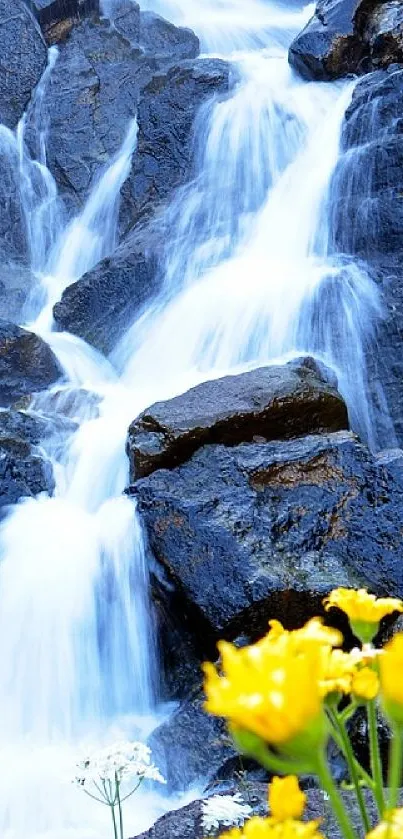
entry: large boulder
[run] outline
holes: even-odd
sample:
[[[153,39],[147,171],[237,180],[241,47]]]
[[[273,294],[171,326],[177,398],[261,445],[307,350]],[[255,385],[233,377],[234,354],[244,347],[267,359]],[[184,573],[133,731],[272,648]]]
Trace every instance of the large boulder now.
[[[0,411],[0,519],[5,513],[9,505],[16,504],[22,497],[33,497],[42,492],[53,493],[54,483],[52,465],[42,450],[38,447],[40,442],[49,432],[46,421],[42,418],[15,411]]]
[[[0,320],[0,406],[9,406],[21,397],[47,388],[58,380],[62,375],[62,370],[55,356],[49,346],[37,335],[8,322]]]
[[[10,0],[0,0],[0,46],[1,60],[0,83],[0,123],[12,129],[16,127],[27,106],[34,88],[40,79],[46,65],[47,55],[46,45],[38,25],[23,0],[14,0],[10,8]]]
[[[149,298],[158,289],[158,277],[154,255],[148,252],[141,238],[136,233],[129,236],[113,254],[102,261],[76,282],[66,288],[53,311],[55,321],[59,329],[68,331],[82,338],[102,352],[108,354],[131,323]]]
[[[381,427],[386,409],[376,383],[380,381],[395,428],[399,445],[403,444],[403,360],[402,345],[403,323],[403,202],[403,161],[402,148],[403,68],[391,67],[386,71],[379,71],[366,77],[355,87],[351,104],[346,113],[342,133],[342,148],[331,186],[330,222],[334,249],[360,258],[373,275],[381,290],[384,309],[383,317],[379,325],[376,344],[377,358],[368,360],[374,369],[371,378],[374,402],[379,405],[379,422]],[[383,434],[384,444],[394,445],[387,426]]]
[[[335,586],[367,586],[376,593],[403,596],[403,569],[400,558],[403,545],[402,506],[403,496],[402,451],[389,458],[378,460],[348,431],[281,441],[248,443],[236,446],[210,445],[199,450],[187,463],[173,470],[160,470],[132,486],[154,556],[164,568],[194,622],[196,632],[205,627],[204,637],[210,650],[212,636],[236,637],[241,632],[253,637],[265,631],[268,619],[277,617],[288,625],[296,625],[318,611],[323,595]]]
[[[157,403],[142,413],[130,426],[128,444],[132,480],[143,477],[161,468],[172,468],[186,461],[194,452],[205,444],[218,443],[233,445],[259,437],[265,440],[281,439],[325,431],[336,431],[348,428],[347,408],[337,390],[327,382],[313,359],[300,359],[284,365],[261,368],[239,375],[202,383],[184,394],[166,402]]]
[[[351,73],[358,74],[403,60],[403,10],[400,3],[395,0],[318,0],[314,15],[303,30],[292,43],[289,52],[289,61],[301,75],[309,79],[329,80],[345,76]]]

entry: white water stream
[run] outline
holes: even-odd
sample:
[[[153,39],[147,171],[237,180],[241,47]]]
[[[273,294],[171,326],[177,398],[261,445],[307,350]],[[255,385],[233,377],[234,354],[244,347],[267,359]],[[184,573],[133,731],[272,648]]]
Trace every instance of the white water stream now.
[[[203,50],[232,59],[239,79],[231,96],[206,105],[198,122],[199,169],[195,181],[183,188],[167,214],[176,234],[166,254],[166,281],[163,291],[123,338],[109,362],[74,336],[52,332],[52,307],[62,291],[116,246],[119,191],[129,171],[136,143],[136,123],[131,124],[122,147],[100,176],[81,215],[66,224],[53,179],[46,167],[46,126],[41,128],[41,104],[46,98],[46,73],[36,96],[38,146],[36,162],[31,160],[24,145],[24,123],[15,137],[4,128],[1,136],[19,173],[39,291],[31,300],[30,325],[50,343],[66,372],[69,391],[78,386],[100,396],[99,417],[91,418],[89,401],[79,409],[82,424],[55,467],[57,486],[54,498],[27,499],[12,510],[0,528],[0,654],[2,669],[0,685],[0,837],[11,839],[108,839],[108,817],[70,784],[75,755],[84,742],[104,743],[120,733],[134,737],[149,729],[156,711],[156,665],[148,602],[146,558],[134,504],[122,494],[129,478],[124,441],[130,420],[153,401],[174,395],[203,380],[311,351],[338,370],[340,387],[348,403],[353,426],[373,444],[371,408],[367,398],[365,349],[381,307],[374,286],[362,268],[328,251],[327,203],[331,175],[337,161],[341,123],[353,86],[306,84],[294,76],[287,63],[287,47],[312,10],[261,0],[149,0],[141,5],[159,12],[177,23],[194,27],[201,37]],[[145,829],[167,804],[150,794],[133,800],[127,823],[128,836]],[[37,398],[42,411],[66,397],[66,387],[57,398],[54,391]],[[52,49],[47,74],[58,55]]]

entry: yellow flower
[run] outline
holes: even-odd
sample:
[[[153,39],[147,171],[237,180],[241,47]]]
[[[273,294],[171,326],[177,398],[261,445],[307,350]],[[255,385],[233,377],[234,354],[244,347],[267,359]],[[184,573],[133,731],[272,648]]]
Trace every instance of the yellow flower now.
[[[283,821],[289,819],[298,819],[302,816],[305,806],[306,800],[306,796],[300,788],[297,777],[292,775],[283,778],[275,776],[269,786],[269,795],[268,793],[269,806],[272,818],[276,821]]]
[[[343,641],[343,635],[338,630],[324,625],[322,618],[315,617],[310,620],[302,627],[296,630],[289,631],[285,630],[281,623],[276,620],[269,621],[270,630],[268,634],[262,641],[270,642],[288,639],[292,639],[296,647],[301,647],[310,642],[322,645],[332,646],[336,647],[341,645]]]
[[[402,839],[403,833],[403,808],[399,808],[391,811],[385,814],[385,819],[367,835],[366,839]]]
[[[352,677],[351,691],[357,699],[372,700],[378,695],[379,689],[379,679],[377,673],[369,667],[363,667],[360,669],[356,670]]]
[[[324,696],[333,693],[340,693],[347,694],[351,692],[352,679],[356,668],[355,662],[349,654],[337,649],[323,648],[322,651],[323,669],[321,681],[321,688]]]
[[[382,655],[379,656],[379,662],[381,693],[382,701],[385,712],[391,721],[399,725],[403,725],[403,682],[402,678],[403,658],[403,633],[398,633],[385,645]]]
[[[306,822],[290,819],[283,821],[277,821],[271,818],[254,817],[247,821],[242,829],[232,829],[221,835],[220,839],[325,839],[318,830],[319,821],[310,821]]]
[[[302,649],[296,649],[291,635],[281,635],[277,642],[264,640],[240,649],[229,643],[222,641],[218,646],[221,654],[223,675],[219,675],[215,667],[210,663],[204,664],[206,701],[206,709],[213,714],[226,717],[232,728],[253,733],[268,743],[288,752],[291,741],[303,734],[305,739],[305,747],[312,748],[324,740],[324,720],[320,687],[321,664],[320,645],[308,644]]]
[[[377,598],[365,589],[356,590],[343,588],[339,588],[332,591],[323,601],[326,611],[333,607],[338,607],[348,616],[352,630],[357,637],[364,643],[368,643],[377,633],[380,621],[385,616],[397,611],[403,612],[403,602],[395,598]]]

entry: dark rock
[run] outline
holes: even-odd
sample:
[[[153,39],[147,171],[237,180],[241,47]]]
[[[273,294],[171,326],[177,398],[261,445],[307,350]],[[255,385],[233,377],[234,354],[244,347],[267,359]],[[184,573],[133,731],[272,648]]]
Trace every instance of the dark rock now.
[[[191,133],[194,117],[201,102],[214,93],[228,89],[228,64],[218,61],[180,61],[185,56],[196,56],[199,50],[198,41],[192,32],[177,27],[150,13],[139,14],[135,3],[131,11],[123,9],[114,28],[106,21],[84,20],[72,29],[67,39],[60,44],[58,60],[50,76],[46,102],[49,126],[47,142],[48,165],[60,188],[78,208],[83,204],[103,164],[108,164],[123,142],[131,120],[137,115],[139,126],[138,146],[132,172],[129,176],[121,208],[121,231],[126,233],[145,212],[145,200],[166,199],[171,191],[188,177],[191,153]],[[27,138],[32,147],[32,122],[28,121]],[[138,27],[139,42],[132,41],[129,37],[136,33]],[[151,158],[150,142],[154,144]]]
[[[220,773],[227,761],[235,759],[239,771],[241,766],[223,720],[207,714],[204,709],[204,696],[201,694],[187,701],[165,722],[153,732],[148,742],[153,754],[153,758],[166,778],[170,791],[181,791],[200,782],[205,786],[213,779],[220,780]]]
[[[66,36],[71,29],[75,22],[88,15],[93,14],[99,14],[100,10],[99,5],[99,0],[26,0],[37,19],[44,33],[46,40],[51,44],[60,40]]]
[[[402,238],[403,220],[403,165],[402,148],[403,68],[392,67],[385,71],[379,71],[363,79],[355,88],[351,104],[346,113],[342,136],[342,152],[332,180],[330,215],[334,249],[358,257],[365,262],[378,285],[382,294],[384,313],[379,325],[376,344],[377,360],[372,362],[373,374],[370,378],[372,383],[380,380],[395,427],[398,444],[403,444],[403,358],[401,349],[403,329],[403,242]],[[396,442],[386,434],[383,445],[394,446]],[[374,399],[378,397],[373,389]]]
[[[358,74],[380,67],[384,67],[403,60],[403,11],[399,0],[319,0],[314,15],[303,30],[292,43],[289,52],[289,61],[301,75],[309,79],[330,80],[351,74]]]
[[[206,646],[206,638],[201,644],[194,630],[194,622],[183,607],[183,603],[172,585],[160,568],[152,569],[150,584],[155,632],[158,639],[160,668],[160,695],[162,700],[182,700],[188,697],[201,684],[202,672],[201,667]],[[212,642],[211,651],[214,655],[214,646]]]
[[[138,236],[135,234],[128,237],[116,251],[77,281],[66,288],[60,300],[54,307],[53,314],[58,327],[79,336],[105,354],[109,353],[149,298],[158,289],[156,262],[152,254],[148,254]]]
[[[134,221],[147,218],[158,205],[166,201],[173,191],[186,182],[190,177],[193,160],[193,141],[192,128],[200,106],[215,95],[227,93],[229,88],[229,64],[219,59],[200,59],[196,61],[185,61],[165,72],[156,74],[144,88],[139,102],[138,117],[139,128],[137,152],[133,160],[132,172],[122,191],[123,197],[123,211]],[[124,210],[127,206],[131,207],[130,211]]]
[[[242,374],[203,383],[180,396],[166,402],[157,403],[142,413],[130,426],[128,442],[132,480],[146,476],[161,468],[172,468],[185,461],[200,447],[209,443],[221,443],[233,445],[260,437],[265,440],[283,439],[323,431],[336,431],[348,428],[347,409],[337,390],[326,382],[313,359],[299,359],[283,366],[262,368]]]
[[[168,58],[171,63],[173,54],[176,61],[194,58],[198,56],[200,48],[197,36],[190,29],[178,28],[153,12],[145,11],[140,13],[139,43],[144,52],[151,55],[159,60]]]
[[[333,434],[307,437],[285,442],[251,443],[230,448],[220,445],[206,446],[195,454],[189,462],[172,471],[161,470],[135,484],[130,490],[136,495],[151,549],[181,596],[197,631],[202,621],[208,629],[205,635],[209,652],[212,636],[236,637],[239,631],[253,637],[265,632],[269,618],[277,618],[294,627],[321,610],[321,598],[335,586],[366,586],[377,594],[403,595],[403,570],[400,559],[403,539],[402,517],[403,479],[397,478],[347,431]]]
[[[47,344],[39,336],[0,319],[0,405],[4,406],[12,404],[15,400],[24,395],[47,388],[61,377],[62,371],[54,354]]]
[[[24,113],[34,88],[38,82],[46,66],[47,54],[46,46],[37,23],[25,4],[22,0],[13,0],[12,4],[7,0],[0,0],[0,45],[1,61],[0,84],[0,123],[14,129]]]
[[[42,492],[52,493],[54,488],[53,472],[51,463],[44,454],[37,446],[48,431],[46,420],[41,418],[15,411],[0,411],[0,519],[4,515],[8,506],[17,503],[22,497],[32,497]]]

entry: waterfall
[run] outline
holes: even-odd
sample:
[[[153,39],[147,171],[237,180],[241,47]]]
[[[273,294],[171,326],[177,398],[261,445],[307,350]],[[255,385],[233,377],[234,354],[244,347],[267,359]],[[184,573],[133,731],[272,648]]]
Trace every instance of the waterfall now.
[[[309,17],[312,7],[258,0],[147,0],[141,5],[198,31],[204,51],[229,57],[234,66],[235,90],[226,100],[207,103],[196,122],[197,170],[194,179],[177,193],[162,222],[173,235],[166,247],[164,289],[129,330],[109,361],[74,336],[52,332],[52,307],[65,288],[116,247],[120,188],[127,177],[136,145],[137,126],[134,120],[120,149],[100,174],[82,211],[68,220],[46,162],[46,87],[58,52],[50,50],[49,64],[35,98],[36,149],[27,149],[24,120],[15,135],[1,128],[10,159],[17,162],[37,292],[26,317],[51,345],[64,369],[67,383],[37,397],[37,409],[46,410],[80,386],[89,392],[78,429],[55,462],[56,488],[54,498],[27,499],[12,509],[0,528],[0,634],[2,677],[0,685],[1,775],[0,834],[6,839],[108,839],[108,828],[97,808],[83,802],[69,782],[76,752],[84,742],[103,743],[123,730],[129,737],[143,734],[152,725],[156,699],[154,639],[150,619],[146,552],[134,503],[122,494],[128,479],[124,442],[129,421],[155,400],[171,397],[206,379],[311,352],[335,369],[355,428],[375,447],[373,416],[367,393],[366,354],[381,307],[376,288],[364,267],[332,251],[328,220],[332,173],[337,163],[341,125],[354,83],[327,85],[301,82],[287,65],[287,46]],[[135,800],[127,822],[128,836],[144,829],[167,804],[146,795],[140,807]],[[94,416],[90,405],[95,394],[99,415]],[[114,14],[111,1],[105,11]]]

